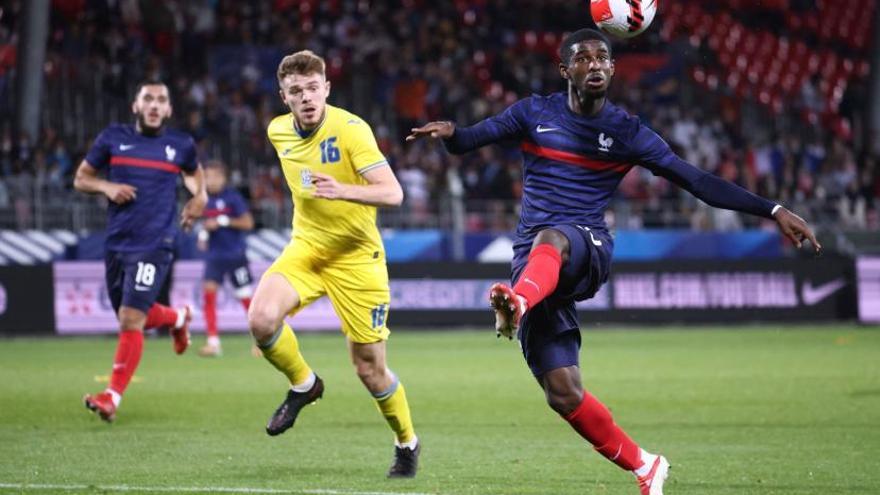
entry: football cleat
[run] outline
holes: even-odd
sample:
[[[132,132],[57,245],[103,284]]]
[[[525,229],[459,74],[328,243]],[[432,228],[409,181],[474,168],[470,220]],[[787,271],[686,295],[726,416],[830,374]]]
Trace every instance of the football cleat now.
[[[668,476],[670,466],[666,458],[658,455],[654,461],[650,471],[647,475],[637,477],[641,495],[662,495],[664,482]]]
[[[387,474],[387,478],[415,478],[418,467],[418,463],[421,447],[421,442],[419,441],[414,449],[395,446],[394,458],[391,466]]]
[[[174,352],[179,355],[184,353],[190,345],[190,336],[188,328],[192,318],[192,308],[188,305],[183,308],[185,315],[183,324],[179,327],[172,328],[171,332]]]
[[[302,408],[309,404],[314,403],[322,397],[324,390],[324,385],[322,380],[316,376],[314,384],[310,390],[306,392],[297,392],[289,390],[286,398],[278,408],[270,419],[266,427],[267,434],[271,436],[275,436],[283,433],[294,425],[296,419]]]
[[[222,348],[218,345],[213,345],[207,344],[200,348],[198,354],[203,357],[222,357]]]
[[[496,283],[490,288],[489,295],[490,304],[495,312],[496,321],[495,326],[497,335],[506,337],[511,340],[517,336],[521,319],[526,310],[526,304],[524,299],[518,295],[508,286],[502,283]]]
[[[111,395],[107,392],[102,392],[93,395],[89,394],[84,396],[83,401],[86,408],[95,413],[103,420],[109,423],[115,420],[116,407],[113,402]]]

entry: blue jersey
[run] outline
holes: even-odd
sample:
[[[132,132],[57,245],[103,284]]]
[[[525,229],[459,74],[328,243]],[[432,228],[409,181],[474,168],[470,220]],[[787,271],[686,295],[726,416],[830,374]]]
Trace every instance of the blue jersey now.
[[[749,213],[770,218],[774,204],[712,174],[692,166],[673,153],[665,141],[639,120],[607,100],[598,115],[586,116],[575,113],[568,106],[566,92],[544,96],[534,96],[518,101],[500,114],[469,127],[457,127],[452,137],[443,142],[451,153],[463,153],[490,143],[508,142],[520,146],[524,160],[522,208],[517,230],[516,250],[526,249],[540,230],[557,225],[576,225],[605,230],[604,213],[620,181],[633,166],[642,166],[682,187],[710,205]]]
[[[246,245],[245,239],[246,235],[245,231],[229,227],[221,227],[210,233],[208,249],[206,256],[209,259],[236,259],[245,257]],[[208,202],[203,214],[204,218],[214,218],[223,215],[233,218],[239,217],[249,211],[246,202],[240,193],[233,188],[228,187],[216,195],[209,195]]]
[[[128,252],[147,251],[162,248],[172,249],[177,230],[177,180],[181,171],[194,172],[198,166],[196,149],[193,139],[185,133],[166,129],[158,136],[148,136],[140,134],[133,125],[114,124],[108,127],[100,133],[85,158],[90,166],[105,171],[109,181],[128,184],[136,188],[136,199],[121,205],[110,202],[108,209],[107,237],[105,246],[108,251]]]

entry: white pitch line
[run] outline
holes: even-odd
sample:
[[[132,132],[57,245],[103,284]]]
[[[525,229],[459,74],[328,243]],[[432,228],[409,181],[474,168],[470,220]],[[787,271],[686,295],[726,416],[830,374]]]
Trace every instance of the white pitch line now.
[[[403,492],[351,491],[328,489],[302,489],[298,490],[263,488],[235,487],[214,487],[148,486],[114,485],[57,484],[0,483],[0,489],[31,490],[50,490],[63,491],[92,490],[126,492],[187,493],[275,494],[298,495],[432,495],[424,493]]]

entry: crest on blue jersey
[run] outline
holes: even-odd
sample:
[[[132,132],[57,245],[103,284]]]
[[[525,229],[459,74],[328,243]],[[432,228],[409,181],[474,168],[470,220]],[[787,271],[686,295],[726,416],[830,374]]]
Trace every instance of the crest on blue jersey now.
[[[604,133],[600,133],[598,140],[599,144],[599,151],[604,152],[610,152],[610,147],[614,144],[614,139],[610,137],[606,137]]]
[[[177,153],[175,149],[169,145],[166,145],[165,149],[166,157],[167,161],[172,162],[173,162],[175,158]]]

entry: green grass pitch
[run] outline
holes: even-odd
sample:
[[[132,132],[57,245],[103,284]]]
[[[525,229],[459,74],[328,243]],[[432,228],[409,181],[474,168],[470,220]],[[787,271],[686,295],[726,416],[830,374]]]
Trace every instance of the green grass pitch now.
[[[327,383],[324,400],[305,409],[294,429],[275,439],[264,434],[264,423],[285,393],[285,381],[267,362],[249,355],[249,341],[241,335],[224,339],[225,357],[216,360],[173,355],[169,339],[148,339],[140,369],[112,426],[101,422],[81,405],[82,394],[103,389],[95,375],[107,375],[115,346],[113,338],[0,339],[0,492],[27,493],[212,493],[518,495],[638,494],[633,478],[599,456],[547,407],[514,342],[498,340],[488,331],[394,332],[390,341],[390,364],[406,385],[418,434],[425,445],[418,479],[389,481],[383,477],[392,456],[391,434],[350,366],[342,336],[337,333],[300,335],[304,355]],[[585,385],[611,408],[617,422],[648,450],[665,453],[674,467],[666,491],[667,495],[880,494],[880,331],[845,326],[591,330],[584,333],[582,361]]]

